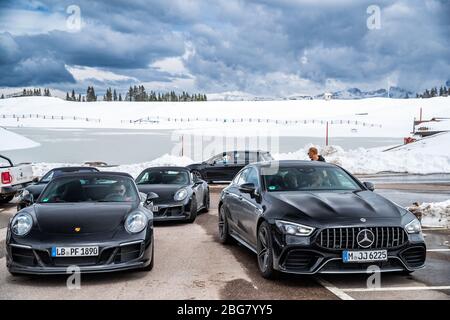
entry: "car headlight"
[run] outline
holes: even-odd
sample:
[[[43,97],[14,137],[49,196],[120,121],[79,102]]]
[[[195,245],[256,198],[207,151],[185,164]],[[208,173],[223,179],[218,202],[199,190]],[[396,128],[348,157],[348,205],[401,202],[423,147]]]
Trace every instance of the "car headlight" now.
[[[412,234],[416,233],[420,233],[421,231],[421,224],[419,220],[418,219],[414,219],[405,226],[405,228],[406,232]]]
[[[33,224],[33,220],[30,214],[26,213],[20,213],[14,217],[11,224],[11,229],[12,233],[18,236],[23,236],[27,234],[31,229]]]
[[[134,212],[130,214],[129,215],[125,222],[125,229],[130,233],[138,233],[145,229],[147,225],[148,221],[148,220],[145,214],[141,212]]]
[[[303,236],[307,236],[311,235],[315,228],[295,223],[280,220],[276,220],[276,225],[280,230],[286,234],[290,235]]]
[[[185,188],[181,188],[183,189],[180,189],[176,192],[174,196],[174,200],[179,201],[183,200],[187,197],[188,193],[187,189]]]

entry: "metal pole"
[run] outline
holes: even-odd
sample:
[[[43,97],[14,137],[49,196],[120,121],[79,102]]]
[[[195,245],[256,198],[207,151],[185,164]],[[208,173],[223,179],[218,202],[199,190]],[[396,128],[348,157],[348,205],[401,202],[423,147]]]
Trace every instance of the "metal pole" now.
[[[326,146],[328,146],[328,138],[329,134],[328,121],[326,123]]]

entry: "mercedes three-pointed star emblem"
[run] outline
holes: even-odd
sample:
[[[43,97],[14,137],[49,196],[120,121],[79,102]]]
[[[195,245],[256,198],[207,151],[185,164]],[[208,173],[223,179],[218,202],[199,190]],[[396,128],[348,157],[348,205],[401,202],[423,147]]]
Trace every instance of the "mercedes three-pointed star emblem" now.
[[[363,229],[358,233],[356,238],[357,240],[358,245],[363,248],[368,248],[373,244],[375,240],[375,236],[371,230],[367,229]]]

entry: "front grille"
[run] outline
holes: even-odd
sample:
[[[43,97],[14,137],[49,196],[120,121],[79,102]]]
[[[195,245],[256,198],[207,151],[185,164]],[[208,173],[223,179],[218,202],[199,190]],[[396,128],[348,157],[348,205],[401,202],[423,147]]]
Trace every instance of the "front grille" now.
[[[284,260],[283,267],[289,270],[296,271],[306,271],[310,269],[315,263],[319,257],[318,255],[312,252],[305,251],[301,250],[290,250],[287,254]]]
[[[421,266],[425,263],[426,253],[425,249],[422,247],[414,247],[404,250],[401,254],[401,256],[406,262],[410,267],[417,267]]]
[[[141,255],[141,251],[142,247],[141,243],[127,245],[120,247],[115,257],[115,262],[117,263],[121,263],[129,261],[136,259]]]
[[[158,217],[162,217],[181,216],[183,213],[182,206],[178,206],[174,207],[160,208],[159,211],[154,213],[154,216]]]
[[[342,228],[330,228],[322,230],[318,235],[316,239],[316,244],[327,249],[368,249],[395,248],[400,247],[408,241],[408,237],[403,228],[399,227],[346,227]],[[370,230],[374,236],[373,244],[368,247],[361,247],[357,242],[357,236],[360,231],[366,229]]]
[[[31,266],[35,266],[37,262],[34,254],[32,249],[21,248],[17,247],[12,247],[11,249],[12,259],[14,262],[22,265]]]

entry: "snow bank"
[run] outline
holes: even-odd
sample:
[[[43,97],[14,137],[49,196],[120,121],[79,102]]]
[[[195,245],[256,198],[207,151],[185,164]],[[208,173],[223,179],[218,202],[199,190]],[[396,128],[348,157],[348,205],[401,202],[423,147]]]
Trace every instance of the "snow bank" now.
[[[0,151],[12,150],[32,148],[39,146],[40,144],[29,139],[25,137],[0,127]]]
[[[450,200],[436,203],[423,203],[417,206],[410,207],[409,210],[413,212],[419,213],[421,216],[421,220],[422,226],[427,227],[450,227]]]
[[[334,163],[343,167],[354,174],[373,174],[383,172],[396,172],[420,174],[441,173],[450,172],[450,132],[425,138],[413,143],[392,149],[386,148],[373,148],[369,149],[361,148],[346,151],[338,146],[318,147],[321,154],[325,157],[328,162]],[[275,154],[274,157],[279,160],[295,159],[298,160],[308,160],[307,151],[313,145],[308,145],[298,151],[289,153]]]
[[[101,167],[97,168],[102,171],[127,172],[135,178],[145,169],[149,167],[162,166],[186,166],[194,162],[189,157],[179,157],[166,154],[158,158],[148,162],[133,164],[123,165],[108,167]],[[79,166],[83,164],[67,163],[36,163],[32,165],[33,169],[33,175],[37,177],[42,177],[45,173],[54,168],[60,167],[71,166]]]

